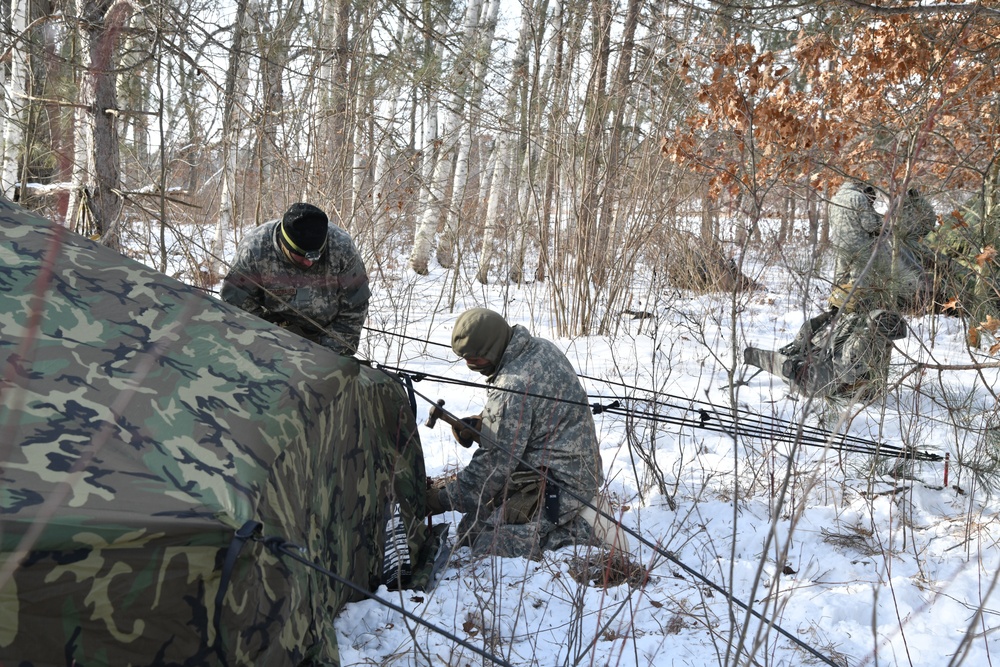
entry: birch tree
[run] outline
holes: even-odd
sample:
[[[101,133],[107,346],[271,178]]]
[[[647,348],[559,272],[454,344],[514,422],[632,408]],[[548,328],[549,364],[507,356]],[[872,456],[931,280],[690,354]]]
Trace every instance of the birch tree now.
[[[114,59],[118,36],[131,15],[133,7],[127,0],[77,0],[76,9],[81,22],[78,33],[83,61],[75,113],[74,158],[69,215],[77,215],[88,219],[88,227],[98,234],[102,243],[114,248],[120,248],[119,226],[122,203],[120,192],[120,159],[117,122],[118,110]]]
[[[495,252],[499,244],[499,230],[505,226],[502,218],[505,212],[509,215],[510,209],[504,203],[509,196],[508,187],[517,188],[517,172],[522,162],[525,139],[519,119],[519,105],[529,66],[529,51],[536,27],[531,22],[535,16],[534,5],[526,4],[522,10],[517,42],[511,65],[511,79],[506,91],[503,113],[497,129],[496,154],[480,248],[476,280],[482,284],[488,284],[490,268],[495,260]],[[520,275],[522,268],[508,265],[508,274]]]
[[[471,152],[479,126],[480,112],[492,50],[500,1],[494,0],[483,9],[483,19],[480,23],[470,56],[473,64],[472,80],[467,107],[469,111],[464,125],[457,138],[451,205],[446,207],[444,213],[443,231],[438,245],[437,258],[442,267],[452,268],[458,259],[455,255],[469,181]]]
[[[435,141],[436,157],[433,162],[433,169],[425,187],[425,201],[421,218],[418,222],[410,262],[411,269],[421,275],[427,275],[430,255],[438,227],[446,213],[448,204],[446,196],[452,190],[451,181],[454,174],[455,155],[461,134],[462,119],[470,84],[474,77],[475,67],[470,67],[470,60],[476,49],[482,5],[482,0],[468,0],[465,11],[460,40],[450,76],[445,79],[447,86],[451,91],[442,109],[443,121]]]
[[[434,180],[440,148],[439,112],[442,94],[439,84],[445,45],[442,40],[433,41],[428,34],[425,40],[424,60],[427,73],[422,86],[424,98],[420,159],[420,199],[419,210],[431,210],[430,215],[437,216],[441,210],[437,200],[440,195]],[[409,261],[411,269],[421,275],[426,274],[434,231],[431,225],[422,220],[418,223]],[[434,35],[444,35],[448,17],[443,10],[436,13]],[[425,5],[424,21],[429,25],[431,8]]]
[[[22,162],[21,157],[24,152],[24,131],[28,76],[27,57],[27,28],[30,0],[10,0],[10,8],[9,17],[5,17],[5,27],[9,26],[10,39],[4,41],[0,51],[10,53],[9,75],[0,62],[0,77],[6,77],[2,82],[2,99],[4,106],[2,141],[2,165],[0,165],[0,194],[14,201],[16,190],[22,182],[20,166]]]
[[[319,6],[319,21],[321,28],[317,36],[318,55],[322,60],[319,68],[316,143],[314,170],[316,178],[316,197],[329,201],[333,210],[326,211],[333,217],[341,213],[347,214],[353,207],[351,168],[353,164],[353,153],[350,149],[352,132],[351,117],[349,69],[351,61],[350,36],[351,0],[323,0]],[[350,228],[352,222],[349,216],[341,223]]]

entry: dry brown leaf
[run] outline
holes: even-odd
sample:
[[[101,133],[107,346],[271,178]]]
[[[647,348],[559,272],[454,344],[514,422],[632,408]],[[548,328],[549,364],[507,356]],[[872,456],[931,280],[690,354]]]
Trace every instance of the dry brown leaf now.
[[[997,253],[995,248],[991,245],[985,247],[983,251],[976,256],[975,260],[978,266],[982,267],[993,261]]]
[[[979,329],[987,331],[993,334],[1000,328],[1000,319],[995,318],[991,315],[988,315],[986,321],[980,323]]]

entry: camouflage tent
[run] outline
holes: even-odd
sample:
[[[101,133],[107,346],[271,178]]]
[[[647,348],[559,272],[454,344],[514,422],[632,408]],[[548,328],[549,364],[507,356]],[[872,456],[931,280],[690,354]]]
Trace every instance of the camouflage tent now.
[[[429,531],[423,521],[423,459],[412,410],[399,380],[309,342],[0,200],[0,665],[25,665],[338,664],[333,617],[357,592],[270,548],[282,540],[301,547],[302,556],[369,590],[382,581],[387,508],[401,498],[412,562],[425,561]]]

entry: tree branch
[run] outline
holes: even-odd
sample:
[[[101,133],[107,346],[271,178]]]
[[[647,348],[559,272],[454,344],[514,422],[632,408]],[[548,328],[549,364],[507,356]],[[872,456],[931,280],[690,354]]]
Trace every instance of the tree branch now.
[[[980,3],[973,4],[943,3],[929,5],[888,7],[856,0],[840,0],[843,4],[863,10],[879,16],[914,15],[932,15],[961,14],[970,16],[985,15],[1000,18],[1000,9],[985,6]]]

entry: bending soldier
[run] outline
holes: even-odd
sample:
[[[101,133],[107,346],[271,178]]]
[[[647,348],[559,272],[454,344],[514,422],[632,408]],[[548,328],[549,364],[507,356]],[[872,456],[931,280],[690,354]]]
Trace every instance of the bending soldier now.
[[[877,191],[870,185],[850,180],[842,186],[830,202],[829,214],[832,244],[835,254],[834,278],[829,310],[805,322],[793,341],[774,352],[750,346],[744,350],[744,363],[763,369],[786,380],[794,393],[808,396],[835,397],[866,401],[882,393],[887,383],[893,341],[906,336],[906,323],[896,310],[896,299],[908,296],[907,289],[916,287],[899,259],[894,270],[891,245],[882,239],[883,217],[873,209]],[[908,234],[924,234],[927,223],[925,211],[919,220],[897,225]],[[910,221],[918,201],[908,192],[905,223]]]
[[[311,204],[297,203],[291,206],[280,220],[267,222],[248,233],[239,245],[228,275],[224,278],[221,294],[223,300],[345,355],[355,354],[368,310],[370,294],[365,266],[350,236],[338,226],[331,224],[323,211]]]
[[[889,282],[891,271],[891,250],[888,240],[881,240],[883,217],[875,211],[874,204],[877,195],[873,186],[856,181],[846,181],[829,202],[830,241],[835,254],[835,259],[831,305],[847,310],[870,310],[887,307],[891,293]]]

